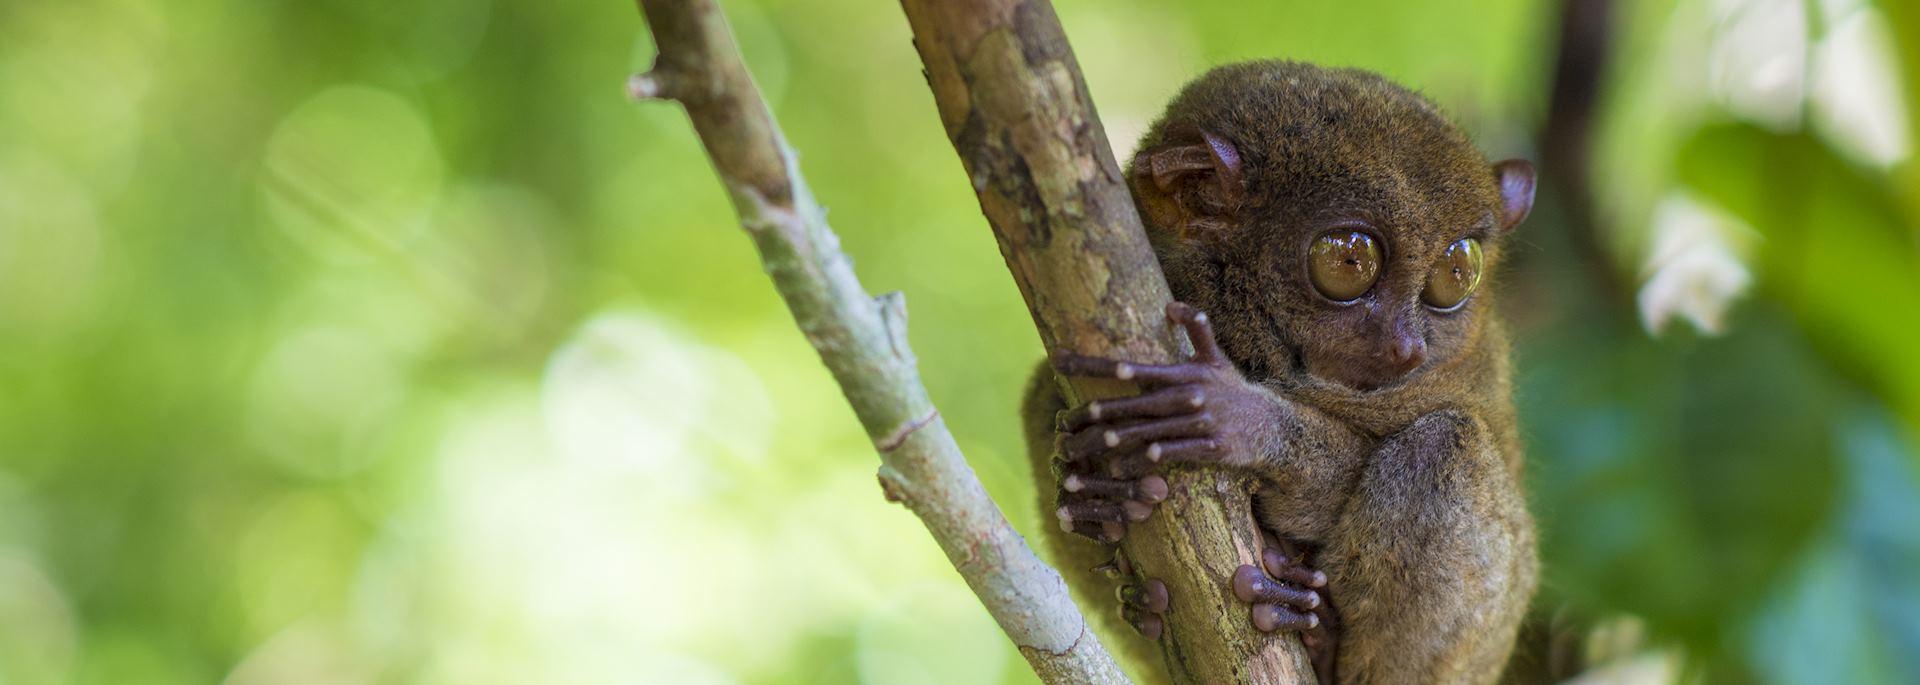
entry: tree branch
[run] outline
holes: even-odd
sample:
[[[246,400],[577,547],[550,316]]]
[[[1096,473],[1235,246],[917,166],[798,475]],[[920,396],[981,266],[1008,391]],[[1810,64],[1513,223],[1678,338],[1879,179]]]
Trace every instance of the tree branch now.
[[[1182,350],[1163,313],[1170,293],[1057,18],[1048,0],[901,0],[944,125],[971,178],[980,203],[1047,348],[1150,362],[1174,362]],[[1173,600],[1162,645],[1171,675],[1181,683],[1308,683],[1315,678],[1298,639],[1261,635],[1251,625],[1245,605],[1231,596],[1229,579],[1241,564],[1256,564],[1262,540],[1252,516],[1249,480],[1226,471],[1199,469],[1170,474],[1171,495],[1150,520],[1132,527],[1123,548],[1141,574],[1166,581]],[[1123,385],[1074,381],[1066,390],[1074,402],[1125,392]]]
[[[1562,207],[1568,239],[1605,305],[1616,308],[1632,304],[1635,288],[1623,275],[1617,260],[1602,233],[1602,218],[1596,211],[1591,170],[1595,120],[1599,108],[1613,35],[1614,17],[1613,0],[1561,0],[1558,24],[1558,43],[1547,113],[1538,136],[1542,166],[1542,182],[1550,187],[1549,197]]]
[[[801,328],[829,368],[881,456],[880,482],[888,500],[901,502],[919,516],[953,564],[1045,683],[1121,684],[1129,682],[1087,625],[1058,573],[1038,559],[1008,523],[967,464],[924,389],[906,339],[904,300],[896,293],[872,299],[865,293],[799,174],[796,161],[744,67],[723,18],[712,0],[639,0],[660,51],[653,70],[629,81],[635,97],[675,99],[685,108],[771,278]]]

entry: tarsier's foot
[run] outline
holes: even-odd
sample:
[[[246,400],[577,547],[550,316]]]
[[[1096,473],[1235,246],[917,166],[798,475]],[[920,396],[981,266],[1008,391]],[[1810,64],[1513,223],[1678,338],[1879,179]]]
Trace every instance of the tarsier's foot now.
[[[1117,595],[1121,602],[1121,613],[1123,618],[1146,638],[1150,640],[1158,640],[1164,631],[1164,616],[1170,604],[1169,594],[1164,583],[1158,579],[1150,578],[1139,584],[1128,584],[1120,586]]]
[[[1321,626],[1320,610],[1326,605],[1324,599],[1317,590],[1326,586],[1325,574],[1288,559],[1277,550],[1268,549],[1263,552],[1261,566],[1243,565],[1235,573],[1232,580],[1233,593],[1240,600],[1251,604],[1250,614],[1255,627],[1264,632],[1283,630],[1304,632]]]
[[[1191,306],[1174,302],[1167,307],[1168,318],[1184,327],[1196,351],[1192,362],[1176,364],[1152,365],[1063,353],[1053,356],[1054,369],[1065,376],[1129,380],[1143,387],[1138,396],[1097,400],[1061,414],[1056,449],[1062,479],[1059,515],[1067,530],[1110,542],[1119,540],[1128,523],[1144,520],[1167,495],[1167,481],[1152,472],[1165,462],[1213,461],[1225,454],[1230,429],[1222,426],[1221,416],[1238,416],[1246,394],[1245,383],[1218,346],[1206,315]]]
[[[1260,566],[1242,565],[1232,579],[1233,592],[1240,601],[1251,603],[1250,616],[1255,627],[1263,632],[1287,631],[1299,633],[1321,682],[1331,684],[1336,638],[1334,615],[1324,593],[1328,581],[1325,574],[1306,565],[1302,555],[1290,558],[1273,544],[1263,551]]]
[[[1140,579],[1133,575],[1130,567],[1124,556],[1117,554],[1113,561],[1096,569],[1123,581],[1116,591],[1121,617],[1144,637],[1150,640],[1158,640],[1164,632],[1164,616],[1170,605],[1170,595],[1164,582],[1155,578]]]

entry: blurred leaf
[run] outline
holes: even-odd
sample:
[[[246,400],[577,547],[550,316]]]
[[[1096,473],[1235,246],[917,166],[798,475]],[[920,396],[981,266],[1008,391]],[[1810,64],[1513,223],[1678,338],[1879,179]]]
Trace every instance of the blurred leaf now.
[[[1776,683],[1841,682],[1920,682],[1920,530],[1912,524],[1920,519],[1920,483],[1904,455],[1911,451],[1891,424],[1872,409],[1861,409],[1845,426],[1840,438],[1846,473],[1846,507],[1829,526],[1829,538],[1809,552],[1756,625],[1748,646],[1750,657]]]
[[[1920,356],[1908,353],[1920,328],[1920,256],[1886,180],[1847,163],[1817,139],[1805,134],[1779,134],[1746,124],[1724,124],[1704,128],[1682,148],[1678,161],[1679,176],[1687,186],[1747,222],[1762,234],[1757,269],[1764,293],[1783,303],[1817,347],[1854,380],[1879,393],[1898,408],[1910,423],[1920,423]]]
[[[1571,324],[1529,341],[1521,357],[1527,364],[1518,393],[1529,440],[1535,508],[1542,522],[1548,591],[1588,607],[1641,614],[1659,635],[1682,640],[1699,654],[1723,653],[1739,620],[1765,604],[1780,576],[1802,556],[1837,502],[1830,424],[1841,389],[1780,315],[1751,311],[1726,338],[1651,342],[1630,321]]]

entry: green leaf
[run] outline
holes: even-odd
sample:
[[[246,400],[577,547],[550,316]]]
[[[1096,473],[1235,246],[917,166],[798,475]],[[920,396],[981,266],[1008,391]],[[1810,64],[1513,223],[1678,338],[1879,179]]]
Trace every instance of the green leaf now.
[[[1746,124],[1726,124],[1704,127],[1681,150],[1677,167],[1683,184],[1746,222],[1762,235],[1756,266],[1762,293],[1783,303],[1819,350],[1846,374],[1894,404],[1909,424],[1920,424],[1920,356],[1910,353],[1920,332],[1920,256],[1888,180],[1846,162],[1820,141],[1806,134],[1779,134]]]

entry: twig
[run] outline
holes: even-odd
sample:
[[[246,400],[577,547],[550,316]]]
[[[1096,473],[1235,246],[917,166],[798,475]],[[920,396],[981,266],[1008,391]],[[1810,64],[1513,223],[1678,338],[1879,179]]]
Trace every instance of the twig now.
[[[895,294],[872,298],[862,288],[801,177],[794,156],[749,77],[723,18],[713,0],[640,0],[660,53],[652,70],[629,81],[632,96],[675,99],[684,106],[768,272],[795,319],[834,376],[881,457],[880,482],[887,499],[903,503],[920,518],[974,592],[1045,683],[1121,684],[1129,682],[1087,625],[1058,573],[1038,559],[1005,519],[966,462],[923,387],[906,340],[904,299]]]
[[[1181,349],[1163,315],[1170,293],[1058,20],[1048,0],[902,0],[945,129],[967,169],[982,206],[1047,348],[1150,362],[1172,362]],[[1251,625],[1244,605],[1231,596],[1228,580],[1240,565],[1257,563],[1261,540],[1251,512],[1249,482],[1225,472],[1200,469],[1171,474],[1172,495],[1149,520],[1131,528],[1123,547],[1140,573],[1166,581],[1173,601],[1162,646],[1176,681],[1207,683],[1308,683],[1315,678],[1298,639],[1261,635]],[[1076,382],[1066,389],[1075,401],[1110,396],[1124,387]]]

